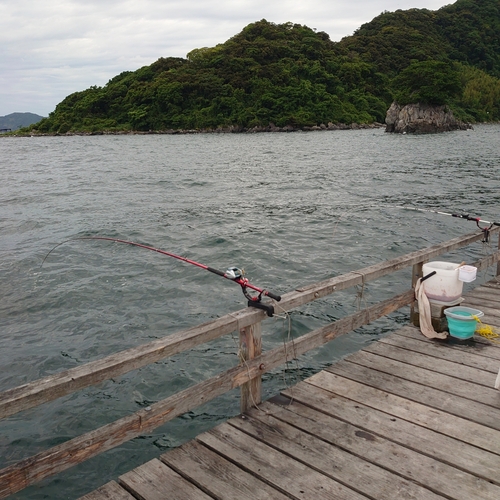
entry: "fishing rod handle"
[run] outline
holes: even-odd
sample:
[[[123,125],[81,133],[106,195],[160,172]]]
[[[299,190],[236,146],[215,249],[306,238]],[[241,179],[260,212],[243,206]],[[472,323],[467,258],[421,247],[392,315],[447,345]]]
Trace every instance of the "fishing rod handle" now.
[[[281,300],[281,296],[280,296],[268,291],[263,292],[272,299],[273,299],[279,302]]]
[[[206,269],[208,271],[223,277],[227,277],[226,276],[225,272],[223,272],[214,268],[207,266]]]

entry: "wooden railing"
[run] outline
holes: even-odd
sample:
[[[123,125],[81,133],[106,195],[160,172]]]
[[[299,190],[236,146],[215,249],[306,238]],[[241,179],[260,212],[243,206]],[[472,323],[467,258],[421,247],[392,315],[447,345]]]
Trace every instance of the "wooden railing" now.
[[[0,418],[4,418],[84,388],[94,385],[171,356],[235,331],[239,331],[241,364],[130,415],[0,470],[0,498],[4,498],[44,478],[60,472],[149,431],[237,387],[241,387],[241,412],[261,402],[261,375],[307,352],[405,306],[413,304],[414,292],[412,287],[405,292],[366,308],[361,311],[314,330],[279,347],[263,353],[261,343],[261,324],[267,317],[264,311],[248,308],[141,346],[122,351],[104,358],[0,393]],[[412,283],[420,276],[422,264],[429,260],[483,239],[483,233],[473,233],[324,281],[308,285],[285,294],[279,304],[281,310],[288,311],[338,291],[366,283],[413,265]],[[500,249],[474,263],[478,271],[497,264],[496,274],[500,276]],[[498,233],[500,227],[494,227],[490,233]]]

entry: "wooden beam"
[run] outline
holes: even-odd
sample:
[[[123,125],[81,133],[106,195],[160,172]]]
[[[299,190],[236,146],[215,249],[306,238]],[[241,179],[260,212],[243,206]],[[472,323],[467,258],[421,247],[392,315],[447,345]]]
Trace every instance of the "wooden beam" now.
[[[254,322],[265,317],[265,313],[255,309],[224,316],[218,319],[168,336],[140,346],[116,353],[96,361],[85,364],[38,380],[6,391],[0,394],[0,418],[4,418],[19,412],[58,398],[75,391],[101,382],[110,379],[194,347],[236,330],[246,325],[249,321]]]
[[[124,418],[73,439],[0,470],[0,498],[5,498],[45,478],[63,471],[73,466],[136,437],[147,433],[169,421],[257,377],[306,352],[401,308],[409,304],[413,298],[413,289],[311,332],[235,367]]]
[[[239,335],[239,360],[246,366],[247,362],[254,359],[262,354],[262,322],[257,323],[246,327],[240,330]],[[253,406],[258,405],[261,401],[261,377],[260,374],[240,386],[241,390],[240,411],[243,413]]]
[[[412,270],[412,280],[411,285],[414,290],[418,281],[423,275],[423,262],[420,262],[413,265]],[[415,300],[411,303],[410,320],[414,326],[419,326],[419,314],[416,310],[415,304]]]
[[[479,270],[487,269],[488,268],[492,266],[496,263],[497,263],[497,267],[500,266],[500,250],[480,259],[474,263],[472,264]]]
[[[168,336],[144,345],[122,351],[91,363],[76,367],[0,393],[0,419],[33,407],[53,400],[86,387],[97,384],[194,347],[224,335],[264,320],[266,316],[263,311],[248,308],[224,316],[218,319]],[[482,240],[483,233],[471,233],[425,249],[414,252],[371,266],[317,283],[302,287],[283,295],[279,309],[287,311],[338,291],[362,284],[469,244]],[[493,227],[491,233],[498,232],[500,227]]]
[[[496,275],[499,276],[500,276],[500,257],[497,262],[497,268]],[[499,252],[497,253],[500,253],[500,233],[499,231],[498,240],[498,246]]]

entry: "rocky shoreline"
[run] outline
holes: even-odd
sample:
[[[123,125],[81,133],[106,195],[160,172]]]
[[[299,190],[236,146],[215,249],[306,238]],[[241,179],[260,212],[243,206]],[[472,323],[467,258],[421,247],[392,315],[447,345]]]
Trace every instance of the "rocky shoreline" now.
[[[283,127],[279,127],[272,123],[267,126],[257,126],[248,128],[237,126],[219,127],[215,129],[171,129],[155,131],[152,130],[148,131],[96,131],[92,132],[84,131],[70,131],[64,134],[56,133],[42,133],[32,129],[29,133],[13,133],[5,136],[27,137],[26,136],[42,137],[45,136],[84,136],[107,135],[170,135],[193,134],[243,133],[285,133],[301,131],[307,132],[314,131],[354,130],[384,128],[384,124],[376,122],[369,124],[360,124],[354,123],[350,124],[334,123],[330,123],[317,126],[303,127],[294,127],[290,125]]]

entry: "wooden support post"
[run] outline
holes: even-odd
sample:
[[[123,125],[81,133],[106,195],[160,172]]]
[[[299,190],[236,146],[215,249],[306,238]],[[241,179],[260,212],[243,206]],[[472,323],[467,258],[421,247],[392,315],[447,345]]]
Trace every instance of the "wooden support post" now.
[[[500,276],[500,259],[497,263],[497,270],[496,275],[499,276]],[[498,238],[498,247],[500,251],[500,233],[499,231]]]
[[[414,290],[417,283],[418,279],[422,277],[423,270],[423,262],[420,262],[413,265],[412,270],[412,289]],[[418,327],[420,326],[419,319],[419,313],[415,307],[415,299],[411,304],[410,316],[410,320],[414,326]]]
[[[240,353],[240,359],[243,364],[246,361],[251,360],[262,354],[262,340],[261,336],[262,330],[261,322],[256,323],[241,329],[239,333]],[[241,397],[240,408],[242,413],[248,411],[251,407],[261,403],[261,376],[259,375],[241,386]]]

